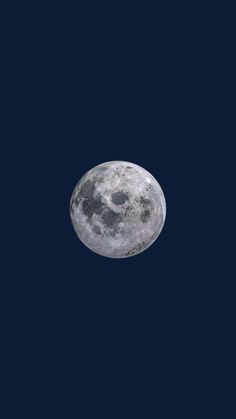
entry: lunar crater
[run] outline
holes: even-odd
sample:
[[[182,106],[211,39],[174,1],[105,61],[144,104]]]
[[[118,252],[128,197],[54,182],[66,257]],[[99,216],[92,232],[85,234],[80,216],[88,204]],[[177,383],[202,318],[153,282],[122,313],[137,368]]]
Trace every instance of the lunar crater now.
[[[151,213],[150,215],[150,210],[144,210],[141,215],[141,221],[144,223],[146,223],[150,217]]]
[[[151,201],[147,198],[142,196],[140,198],[140,203],[144,206],[150,205]]]
[[[84,214],[85,214],[90,220],[94,213],[95,214],[100,214],[104,205],[101,201],[100,197],[96,198],[96,199],[93,197],[87,197],[83,202],[82,206]]]
[[[106,208],[101,217],[103,221],[103,222],[109,229],[111,234],[114,234],[118,232],[119,228],[119,223],[121,222],[122,218],[120,214],[115,212],[111,209],[110,208]]]
[[[125,202],[129,200],[129,197],[125,192],[121,191],[117,191],[119,192],[114,192],[112,195],[112,202],[116,205],[121,205],[125,203]]]
[[[84,184],[83,183],[80,189],[80,194],[83,198],[87,198],[92,196],[95,189],[95,187],[94,183],[90,180],[86,180]]]

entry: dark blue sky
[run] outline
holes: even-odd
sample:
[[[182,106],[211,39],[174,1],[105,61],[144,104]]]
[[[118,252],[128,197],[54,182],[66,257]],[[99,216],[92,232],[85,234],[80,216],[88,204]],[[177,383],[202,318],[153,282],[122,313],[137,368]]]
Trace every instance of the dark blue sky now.
[[[216,114],[218,76],[216,72],[220,37],[210,9],[201,12],[186,6],[152,7],[148,5],[126,7],[97,4],[86,10],[64,5],[51,8],[25,10],[25,25],[17,25],[17,12],[11,15],[15,25],[15,36],[8,34],[12,62],[7,73],[10,79],[5,108],[10,109],[7,135],[11,158],[10,184],[18,210],[11,215],[15,240],[9,242],[9,249],[15,253],[14,261],[9,262],[13,287],[11,298],[14,314],[8,321],[14,331],[14,347],[18,348],[14,358],[19,395],[23,388],[32,404],[31,418],[37,417],[37,408],[50,412],[50,417],[113,418],[195,417],[196,410],[204,405],[214,372],[215,356],[211,349],[215,338],[214,320],[220,317],[216,304],[221,285],[221,269],[216,266],[217,232],[221,229],[217,213],[219,195],[216,186],[219,173],[213,165],[222,153],[221,133],[223,125]],[[77,238],[72,228],[69,213],[70,198],[75,185],[83,174],[96,165],[109,160],[131,161],[145,168],[157,178],[164,191],[167,204],[167,216],[165,226],[158,240],[146,251],[135,257],[115,260],[102,257],[88,250]]]

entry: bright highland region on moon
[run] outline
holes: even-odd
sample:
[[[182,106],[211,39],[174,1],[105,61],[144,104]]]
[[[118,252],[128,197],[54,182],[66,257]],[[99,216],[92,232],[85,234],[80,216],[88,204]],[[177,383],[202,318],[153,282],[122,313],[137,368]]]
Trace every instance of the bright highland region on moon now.
[[[73,192],[70,204],[70,215],[75,231],[82,242],[90,249],[98,254],[112,258],[122,258],[136,255],[150,246],[159,235],[165,222],[166,206],[164,194],[159,184],[151,174],[141,167],[135,164],[123,161],[111,161],[97,166],[90,170],[80,179]]]

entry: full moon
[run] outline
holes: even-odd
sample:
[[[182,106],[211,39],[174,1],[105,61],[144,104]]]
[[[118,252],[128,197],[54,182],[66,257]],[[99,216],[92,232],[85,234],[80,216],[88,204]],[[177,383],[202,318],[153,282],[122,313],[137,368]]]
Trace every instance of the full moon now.
[[[166,214],[166,204],[164,194],[157,180],[145,169],[133,163],[122,161],[111,161],[99,165],[91,169],[79,180],[72,194],[70,205],[70,214],[73,226],[80,240],[90,249],[100,255],[112,258],[124,258],[139,254],[146,249],[157,239],[164,225]]]

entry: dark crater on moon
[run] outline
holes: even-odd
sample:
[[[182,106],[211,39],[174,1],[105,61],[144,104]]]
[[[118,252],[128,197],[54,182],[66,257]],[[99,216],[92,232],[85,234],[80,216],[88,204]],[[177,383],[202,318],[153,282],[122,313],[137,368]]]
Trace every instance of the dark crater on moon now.
[[[151,203],[149,199],[142,196],[140,198],[140,202],[143,206],[147,206],[151,204],[149,203]]]
[[[122,216],[111,209],[107,207],[106,207],[101,217],[103,221],[104,225],[105,225],[111,230],[110,232],[112,235],[117,233],[119,230],[119,224],[122,219]]]
[[[140,217],[142,222],[144,223],[148,222],[149,217],[150,219],[151,213],[151,201],[147,198],[143,196],[141,196],[139,201],[143,209],[143,210]]]
[[[132,205],[128,205],[125,209],[124,216],[124,218],[128,218],[132,216],[134,213],[135,215],[135,209]]]
[[[120,192],[116,192],[112,194],[112,202],[116,205],[121,205],[125,203],[125,202],[129,200],[129,198],[127,194],[121,191]]]
[[[92,230],[93,230],[95,234],[100,235],[101,235],[101,231],[99,227],[96,225],[95,224],[92,228]]]
[[[89,180],[88,180],[81,186],[80,190],[80,194],[84,199],[82,204],[82,208],[85,215],[90,219],[91,219],[93,214],[101,214],[104,205],[101,200],[100,196],[94,198],[93,195],[95,188],[95,186],[93,182]]]
[[[86,199],[83,202],[82,206],[84,214],[88,216],[89,219],[91,219],[93,214],[101,214],[102,210],[102,209],[104,206],[104,205],[101,201],[100,197],[96,198],[90,197]]]
[[[150,210],[143,210],[145,211],[141,214],[141,218],[140,216],[142,222],[146,223],[150,217]]]
[[[94,183],[89,180],[88,180],[81,186],[80,191],[80,195],[84,198],[90,197],[93,193],[95,189],[95,187]]]
[[[101,201],[101,196],[99,195],[94,198],[93,194],[95,190],[95,186],[93,182],[88,180],[80,187],[80,195],[83,198],[82,207],[84,213],[88,218],[90,223],[94,213],[101,216],[102,223],[108,228],[111,235],[115,235],[119,230],[119,223],[122,219],[121,215],[117,213],[111,209]],[[95,225],[91,225],[93,230],[96,234],[101,234],[101,231],[99,227]],[[119,196],[120,200],[126,198],[128,199],[127,195],[122,194],[126,196]]]

